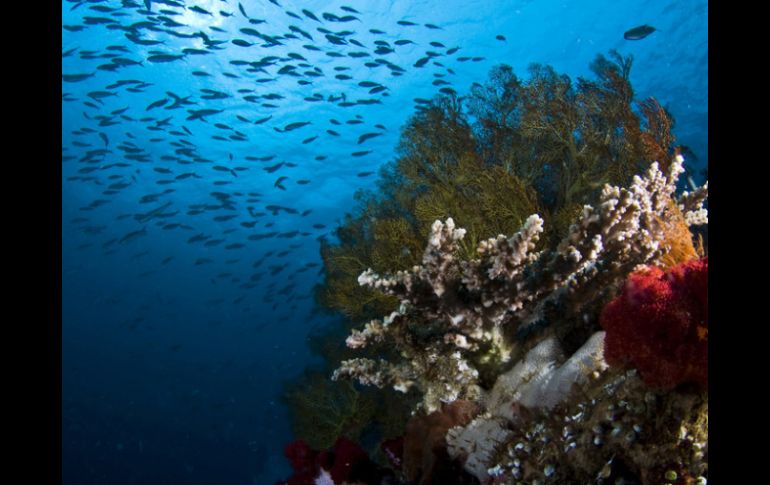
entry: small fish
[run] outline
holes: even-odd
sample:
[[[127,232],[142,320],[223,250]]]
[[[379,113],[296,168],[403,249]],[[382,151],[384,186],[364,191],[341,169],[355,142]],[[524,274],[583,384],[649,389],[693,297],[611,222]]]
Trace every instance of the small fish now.
[[[359,177],[366,177],[374,174],[375,173],[371,171],[367,171],[365,172],[361,172],[356,175]]]
[[[507,40],[506,39],[503,35],[498,35],[494,38],[496,38],[496,40],[503,41],[503,42]]]
[[[291,123],[285,126],[283,130],[283,132],[288,132],[305,126],[311,124],[311,122],[294,122],[296,123]],[[280,132],[279,128],[274,128],[277,129],[275,130]]]
[[[170,62],[181,59],[185,57],[184,55],[157,54],[151,56],[147,58],[148,61],[156,63],[163,63]]]
[[[86,79],[93,76],[95,74],[91,73],[87,73],[89,74],[62,74],[62,77],[63,81],[68,82],[78,82]]]
[[[629,40],[639,40],[643,39],[655,31],[657,30],[653,27],[645,24],[634,28],[629,30],[624,33],[624,39]]]
[[[286,188],[280,183],[289,178],[286,176],[281,176],[275,181],[274,186],[282,190],[286,190]]]
[[[248,19],[249,17],[246,13],[244,8],[242,4],[239,2],[238,6],[240,11],[244,17]]]
[[[165,98],[154,102],[147,106],[146,111],[148,111],[154,108],[163,106],[164,105],[169,101],[167,98]]]
[[[268,173],[272,173],[276,171],[282,166],[283,166],[285,162],[281,162],[277,164],[272,166],[263,168],[263,170],[267,171]]]
[[[188,7],[188,9],[197,13],[203,14],[206,15],[212,16],[214,15],[210,12],[202,8],[197,6],[192,6],[194,7]]]
[[[320,20],[310,11],[306,9],[302,9],[302,13],[309,18],[318,22],[320,22]]]
[[[198,234],[189,238],[187,242],[190,243],[204,241],[210,238],[211,237],[201,233]]]
[[[201,121],[205,121],[204,117],[223,112],[223,110],[207,109],[203,109],[199,110],[188,110],[188,112],[191,115],[185,119],[189,120],[193,120],[200,119]]]
[[[361,135],[358,139],[358,144],[360,144],[367,140],[375,137],[382,136],[382,133],[366,133]]]
[[[144,227],[143,229],[130,232],[124,235],[119,241],[120,244],[124,244],[139,237],[147,234],[146,230]]]

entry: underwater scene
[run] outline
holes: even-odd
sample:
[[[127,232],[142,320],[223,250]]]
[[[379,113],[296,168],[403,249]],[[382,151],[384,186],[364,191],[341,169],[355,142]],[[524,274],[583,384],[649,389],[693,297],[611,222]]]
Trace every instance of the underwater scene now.
[[[62,332],[61,475],[64,484],[324,484],[707,484],[708,471],[708,3],[704,0],[63,0],[61,7]]]

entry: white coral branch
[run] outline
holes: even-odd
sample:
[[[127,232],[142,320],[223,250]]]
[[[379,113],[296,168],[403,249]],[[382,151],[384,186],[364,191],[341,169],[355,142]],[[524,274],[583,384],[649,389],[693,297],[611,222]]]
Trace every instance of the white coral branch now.
[[[707,185],[675,200],[676,181],[683,171],[681,156],[671,162],[668,174],[664,174],[655,163],[627,189],[605,185],[596,207],[585,205],[582,214],[554,251],[535,253],[535,246],[543,229],[543,220],[537,215],[530,216],[520,230],[509,238],[502,236],[482,241],[478,247],[476,260],[460,261],[455,255],[466,230],[457,227],[451,218],[433,223],[421,264],[391,275],[380,275],[369,269],[359,276],[358,283],[399,298],[402,307],[382,321],[374,320],[347,338],[348,347],[361,348],[373,342],[394,342],[403,357],[402,363],[382,375],[383,370],[361,362],[344,364],[339,374],[375,384],[398,382],[400,388],[416,385],[425,393],[423,407],[434,410],[439,402],[477,393],[476,373],[468,355],[482,350],[488,353],[481,360],[493,356],[503,364],[510,356],[510,343],[500,338],[502,328],[509,326],[525,331],[554,317],[563,318],[569,312],[575,314],[640,265],[653,263],[662,256],[662,243],[666,237],[665,221],[669,216],[672,202],[680,205],[689,224],[708,222],[705,210],[701,206],[707,195]],[[459,371],[454,355],[469,371]],[[367,379],[366,372],[376,373]]]

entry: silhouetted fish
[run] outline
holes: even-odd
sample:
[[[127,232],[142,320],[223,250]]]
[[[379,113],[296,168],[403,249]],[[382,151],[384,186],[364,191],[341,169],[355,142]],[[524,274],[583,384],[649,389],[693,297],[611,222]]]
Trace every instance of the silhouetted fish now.
[[[62,74],[62,77],[63,81],[68,82],[78,82],[86,79],[94,75],[93,73],[88,73],[86,74]]]
[[[639,40],[643,39],[655,31],[656,29],[653,27],[645,24],[634,28],[629,30],[624,33],[624,39],[629,40]]]

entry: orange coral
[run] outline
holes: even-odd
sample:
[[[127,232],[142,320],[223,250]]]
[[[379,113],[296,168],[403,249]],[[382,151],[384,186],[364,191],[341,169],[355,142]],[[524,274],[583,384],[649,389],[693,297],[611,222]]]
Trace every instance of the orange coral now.
[[[667,215],[664,220],[659,221],[664,229],[665,234],[665,238],[662,244],[665,252],[659,260],[659,264],[666,269],[681,263],[695,259],[703,255],[702,250],[702,245],[700,251],[694,246],[692,235],[682,213],[672,199]]]

